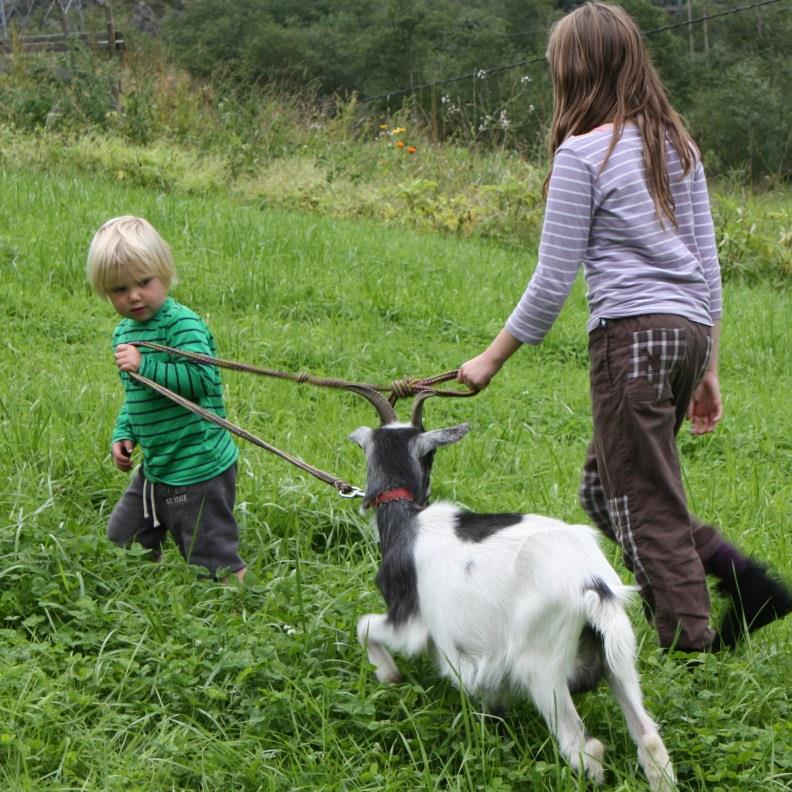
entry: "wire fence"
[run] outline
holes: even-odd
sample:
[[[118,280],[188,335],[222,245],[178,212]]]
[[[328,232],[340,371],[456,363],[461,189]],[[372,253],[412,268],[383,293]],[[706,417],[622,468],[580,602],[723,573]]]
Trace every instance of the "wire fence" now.
[[[457,76],[388,91],[373,96],[360,98],[359,103],[366,104],[415,93],[425,90],[433,89],[469,80],[483,80],[498,74],[544,61],[545,54],[532,56],[526,59],[493,67],[476,69]],[[687,27],[714,19],[776,4],[783,0],[762,0],[752,4],[719,11],[694,18],[672,23],[641,32],[644,37],[683,27]]]

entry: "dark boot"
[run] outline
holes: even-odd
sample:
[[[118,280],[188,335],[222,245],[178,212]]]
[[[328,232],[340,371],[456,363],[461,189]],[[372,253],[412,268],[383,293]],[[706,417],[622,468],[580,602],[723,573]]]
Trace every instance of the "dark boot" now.
[[[732,648],[746,635],[792,612],[792,591],[782,582],[771,577],[765,567],[749,559],[739,572],[735,571],[731,577],[722,579],[717,588],[730,598],[731,602],[718,631],[712,650],[717,651],[722,648]]]

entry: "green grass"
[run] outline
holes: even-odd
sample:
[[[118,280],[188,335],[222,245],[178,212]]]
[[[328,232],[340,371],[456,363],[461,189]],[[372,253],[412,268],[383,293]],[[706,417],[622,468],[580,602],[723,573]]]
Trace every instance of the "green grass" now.
[[[288,147],[251,147],[251,161],[241,168],[235,162],[233,151],[163,137],[143,145],[92,129],[79,136],[53,133],[23,134],[0,124],[0,167],[26,168],[80,176],[97,174],[117,183],[188,195],[230,195],[242,204],[259,209],[298,210],[346,220],[368,219],[392,227],[491,241],[517,249],[536,248],[543,214],[541,195],[544,167],[511,151],[432,144],[419,138],[414,156],[394,146],[394,135],[371,129],[371,122],[354,127],[343,113],[334,119],[323,118],[321,123],[291,120],[288,134],[292,142]],[[712,202],[724,279],[736,283],[768,283],[784,289],[792,282],[792,189],[781,184],[761,192],[751,192],[735,182],[714,185]],[[405,137],[421,134],[407,129]],[[276,102],[271,113],[278,115]]]
[[[110,462],[107,443],[122,394],[109,349],[114,311],[88,292],[83,263],[92,232],[108,217],[127,212],[146,215],[173,245],[180,277],[173,294],[209,319],[222,356],[287,370],[375,382],[445,371],[479,351],[497,330],[524,288],[533,256],[489,243],[232,203],[220,194],[187,196],[73,173],[56,176],[10,169],[0,172],[0,315],[4,323],[0,359],[6,383],[0,398],[0,787],[4,790],[573,790],[585,788],[559,759],[544,725],[529,704],[518,705],[503,722],[480,715],[478,705],[435,676],[427,659],[401,660],[406,682],[390,689],[377,684],[353,634],[358,614],[383,607],[374,583],[379,554],[367,518],[323,484],[250,444],[242,446],[237,507],[250,574],[243,588],[202,583],[171,546],[160,566],[111,547],[104,537],[107,516],[127,481]],[[486,392],[471,400],[434,400],[425,407],[429,426],[469,420],[472,434],[437,456],[433,492],[479,510],[527,510],[582,521],[576,498],[578,472],[590,430],[582,287],[580,283],[543,347],[521,351]],[[792,579],[789,533],[792,490],[792,314],[789,290],[737,283],[727,286],[722,375],[727,415],[717,434],[704,438],[681,437],[685,474],[696,513],[719,524],[728,536]],[[786,790],[792,783],[792,716],[788,688],[792,664],[792,622],[769,626],[736,653],[710,658],[692,674],[664,657],[636,609],[645,696],[675,761],[683,790]],[[273,444],[362,486],[364,461],[346,434],[375,417],[366,402],[347,394],[225,372],[229,417]],[[620,713],[604,687],[578,701],[589,731],[607,742],[609,789],[646,790]],[[628,580],[613,546],[607,553]]]

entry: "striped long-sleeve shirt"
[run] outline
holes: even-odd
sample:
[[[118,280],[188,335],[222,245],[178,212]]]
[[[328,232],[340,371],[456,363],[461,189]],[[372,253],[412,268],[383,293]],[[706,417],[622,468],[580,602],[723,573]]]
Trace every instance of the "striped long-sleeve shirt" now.
[[[192,413],[120,372],[125,392],[125,399],[112,435],[112,442],[129,438],[141,446],[143,453],[143,473],[147,480],[172,486],[185,486],[205,481],[222,473],[237,460],[238,450],[227,430]],[[113,349],[124,342],[145,341],[209,355],[216,356],[215,342],[210,330],[194,312],[168,297],[154,317],[144,323],[126,318],[118,324],[113,335]],[[220,375],[216,367],[197,364],[175,355],[141,348],[142,359],[139,374],[195,402],[225,418]]]
[[[522,343],[537,344],[544,338],[562,307],[583,263],[589,309],[588,330],[592,330],[601,319],[666,312],[708,325],[721,316],[721,278],[708,192],[700,160],[686,177],[674,147],[667,144],[667,162],[677,225],[659,219],[646,182],[641,139],[637,126],[627,124],[604,169],[600,170],[612,138],[612,126],[569,138],[556,151],[549,186],[537,267],[520,301],[507,321],[506,329]]]

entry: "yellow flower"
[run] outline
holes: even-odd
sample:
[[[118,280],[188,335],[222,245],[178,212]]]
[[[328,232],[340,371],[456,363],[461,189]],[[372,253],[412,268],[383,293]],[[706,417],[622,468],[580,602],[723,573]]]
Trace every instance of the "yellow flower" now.
[[[404,127],[399,127],[391,130],[391,134],[393,135],[397,135],[402,133],[406,131]]]

